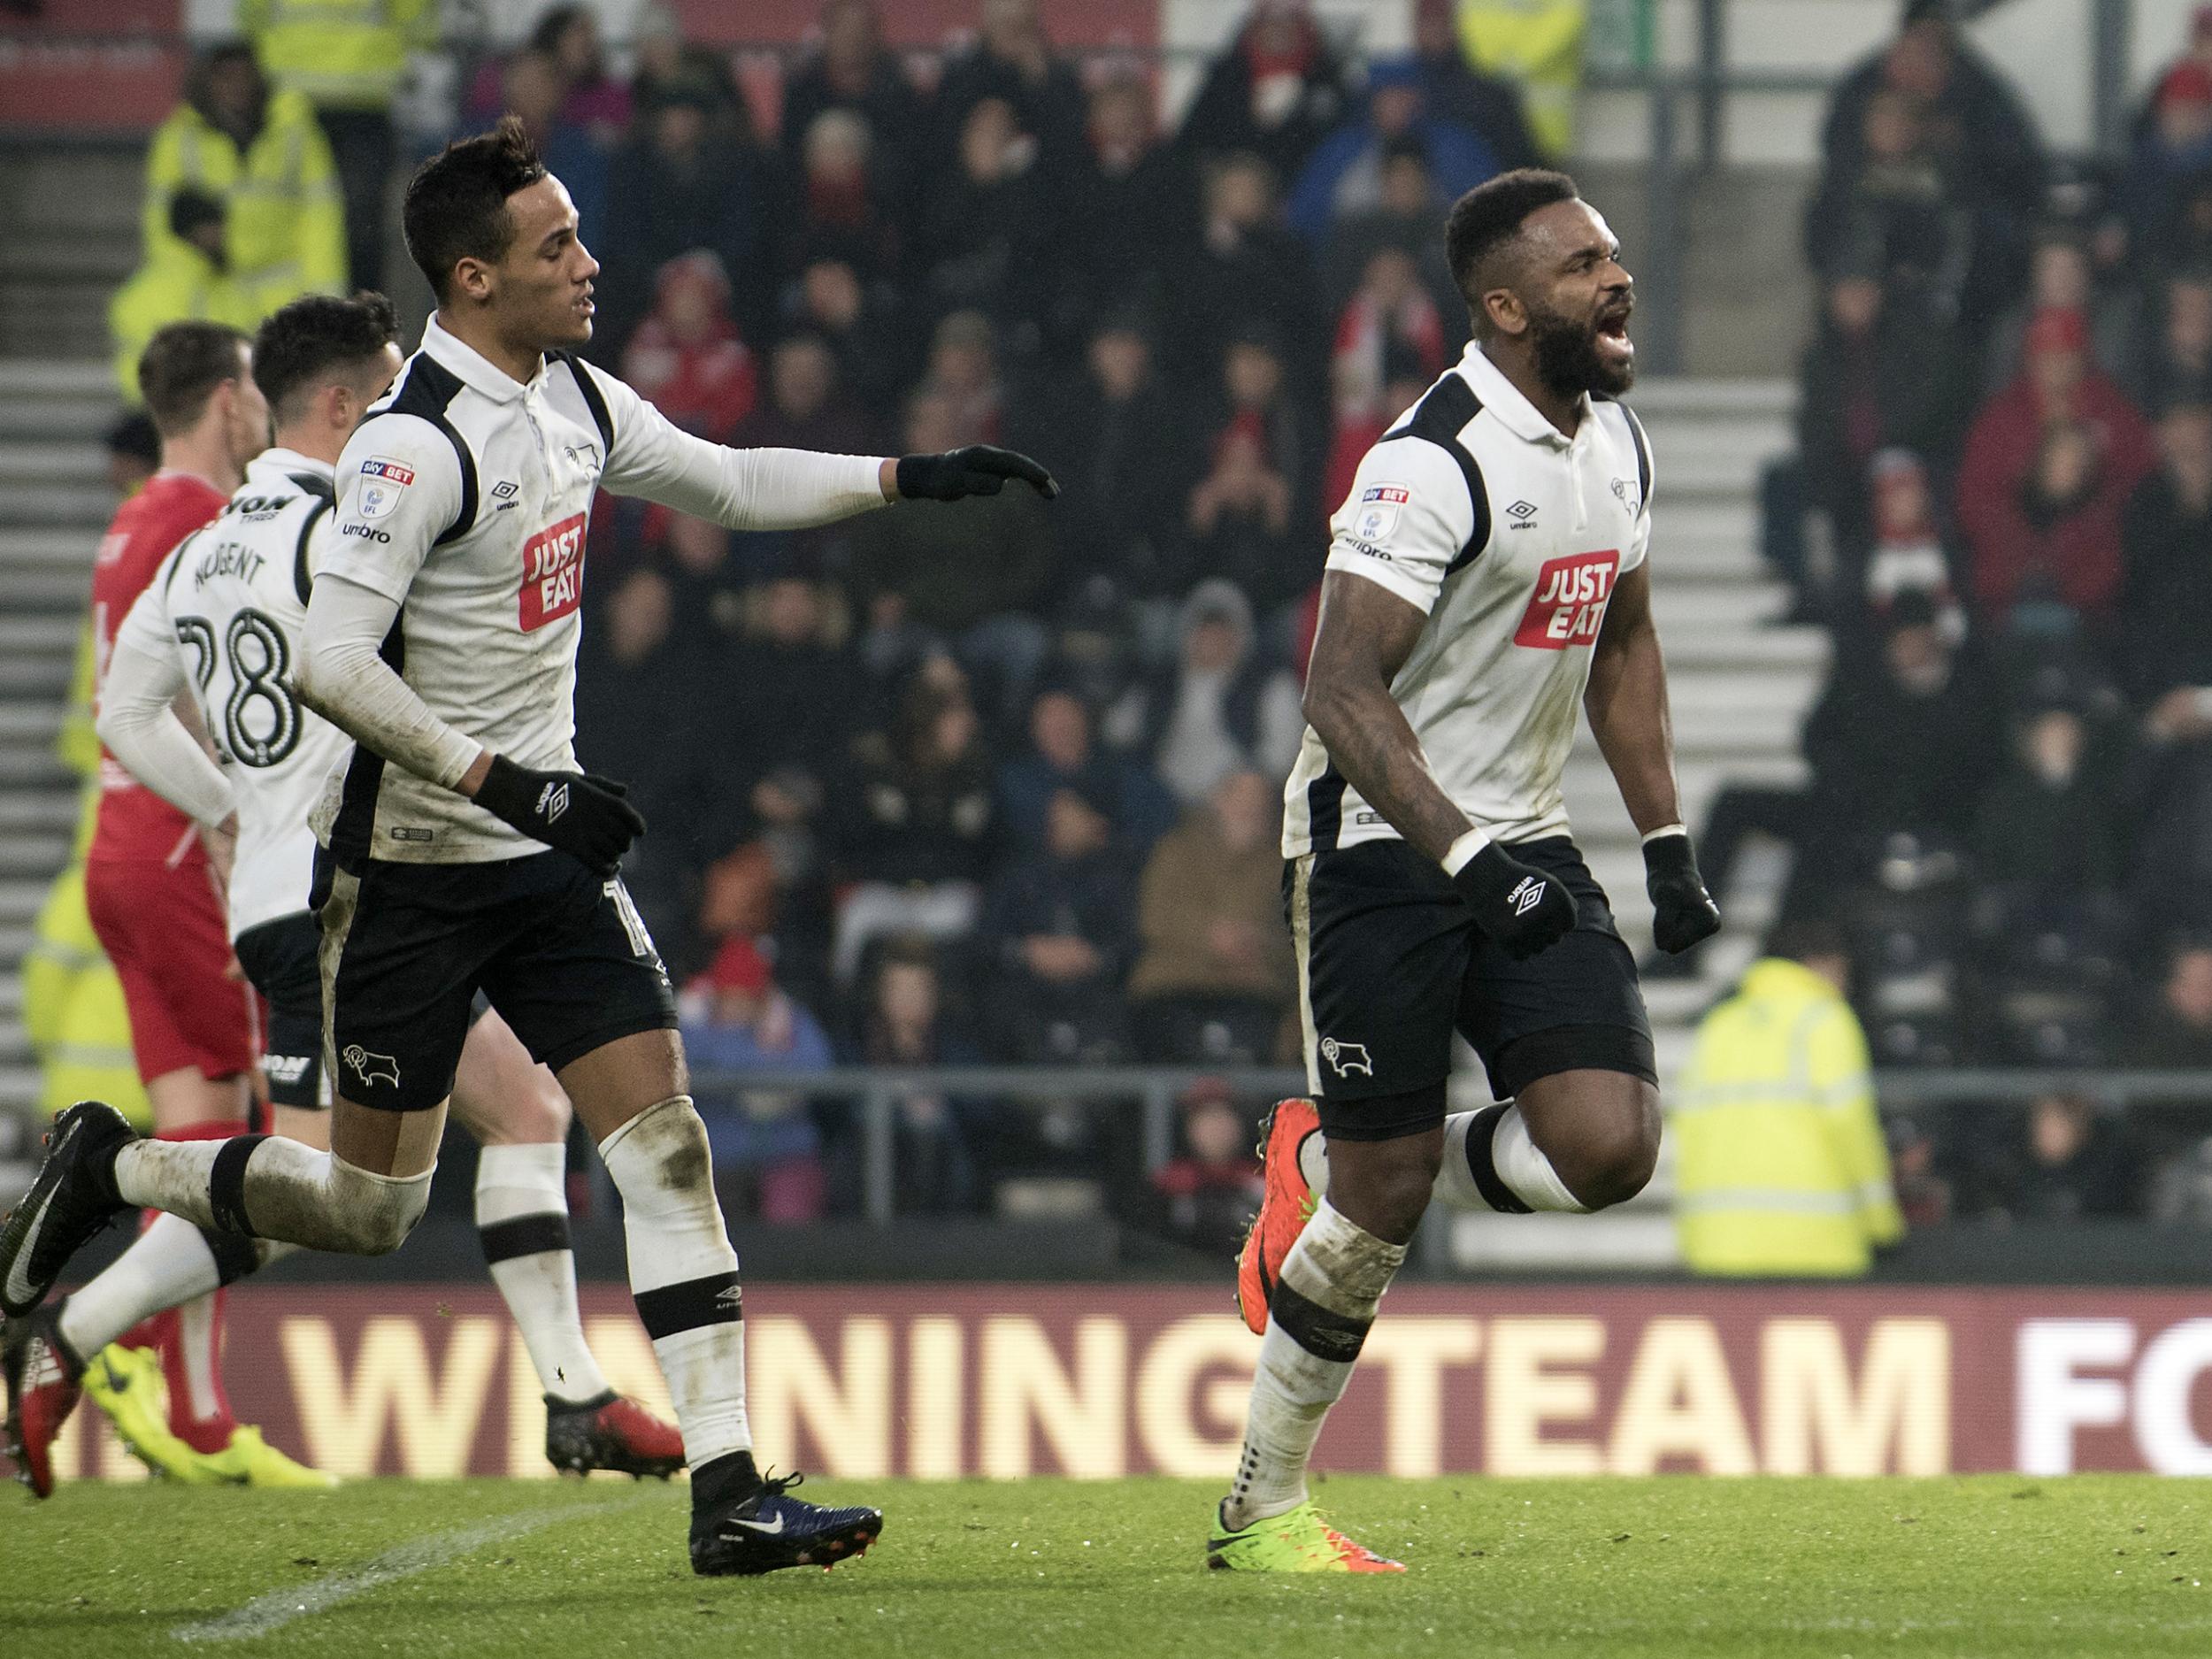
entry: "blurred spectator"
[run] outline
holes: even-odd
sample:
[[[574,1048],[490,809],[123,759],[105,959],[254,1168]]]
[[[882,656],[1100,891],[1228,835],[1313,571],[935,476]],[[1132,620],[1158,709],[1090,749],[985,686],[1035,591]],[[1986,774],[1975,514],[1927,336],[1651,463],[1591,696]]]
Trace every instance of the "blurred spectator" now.
[[[1971,1180],[1962,1194],[1960,1212],[2011,1221],[2061,1222],[2095,1217],[2124,1217],[2142,1213],[2140,1154],[2125,1121],[2100,1112],[2086,1094],[2055,1087],[2037,1095],[2022,1116],[2005,1111],[1974,1160]]]
[[[1225,778],[1240,771],[1256,771],[1271,779],[1286,775],[1302,739],[1304,723],[1296,681],[1285,669],[1269,667],[1255,652],[1251,605],[1231,582],[1215,580],[1201,582],[1183,605],[1179,659],[1170,669],[1130,694],[1109,714],[1109,732],[1118,743],[1149,755],[1159,779],[1187,806],[1204,801]]]
[[[1133,855],[1141,857],[1173,824],[1179,810],[1175,802],[1147,771],[1100,749],[1094,740],[1091,711],[1071,690],[1053,685],[1040,692],[1031,705],[1027,725],[1032,751],[1006,763],[998,773],[997,799],[1002,830],[1010,843],[1029,849],[1044,844],[1052,796],[1062,787],[1073,787],[1087,798],[1108,802],[1112,818]]]
[[[864,116],[847,108],[833,107],[818,113],[805,132],[799,147],[797,242],[816,257],[833,250],[842,253],[859,268],[883,276],[895,270],[902,253],[902,235],[890,217],[879,173],[872,165],[877,142]]]
[[[925,211],[919,238],[923,286],[939,311],[973,308],[1003,323],[1032,319],[1041,312],[1042,296],[1034,276],[1047,263],[1052,230],[1045,181],[1038,171],[1038,137],[1020,125],[1015,105],[1003,97],[989,96],[972,104],[961,119],[950,169],[941,177]]]
[[[1823,149],[1830,173],[1847,176],[1858,173],[1864,158],[1867,106],[1886,93],[1901,93],[1915,103],[1953,191],[1962,199],[2031,219],[2041,207],[2047,169],[2041,142],[2027,113],[2006,82],[1961,36],[1952,0],[1905,0],[1899,35],[1864,61],[1835,87],[1824,127]]]
[[[1133,882],[1127,855],[1115,841],[1108,800],[1064,785],[1050,797],[1042,848],[1009,864],[994,883],[980,926],[996,970],[990,1002],[996,1046],[1008,1059],[1073,1064],[1126,1059],[1130,1048],[1119,988],[1134,944]]]
[[[2119,635],[2128,645],[2115,659],[2124,687],[2135,703],[2152,713],[2151,737],[2166,741],[2212,733],[2204,710],[2212,701],[2212,404],[2189,401],[2168,409],[2156,431],[2162,465],[2140,484],[2126,505],[2122,520],[2123,570]]]
[[[1261,1168],[1252,1150],[1253,1127],[1235,1108],[1225,1085],[1209,1079],[1194,1084],[1183,1098],[1179,1155],[1151,1174],[1151,1182],[1160,1205],[1163,1231],[1189,1248],[1214,1256],[1237,1249],[1262,1195]]]
[[[780,341],[770,355],[766,395],[739,426],[731,442],[739,448],[783,447],[833,453],[866,454],[874,447],[874,435],[851,398],[840,388],[838,360],[822,339],[813,333],[795,333]]]
[[[1514,77],[1484,72],[1474,65],[1458,35],[1452,0],[1417,0],[1415,10],[1415,50],[1425,107],[1441,118],[1461,124],[1481,139],[1503,170],[1541,165],[1541,160],[1529,127],[1521,88]]]
[[[334,160],[343,200],[346,264],[355,288],[382,289],[387,200],[396,157],[392,107],[412,54],[429,50],[436,42],[439,7],[433,0],[238,0],[237,27],[252,40],[262,69],[281,91],[311,102]]]
[[[1277,836],[1279,793],[1259,772],[1232,772],[1156,848],[1141,878],[1139,920],[1142,945],[1128,987],[1143,1052],[1153,1060],[1205,1064],[1263,1064],[1274,1056],[1283,1021],[1297,994],[1291,939],[1282,917],[1282,864]]]
[[[1896,447],[1943,465],[1956,452],[1973,385],[1957,350],[1955,334],[1939,315],[1909,290],[1887,294],[1873,273],[1861,268],[1840,275],[1827,285],[1820,326],[1801,367],[1798,438],[1808,502],[1829,514],[1837,544],[1845,549],[1863,547],[1870,527],[1870,467],[1878,452]]]
[[[1151,597],[1173,592],[1179,575],[1178,550],[1193,461],[1180,400],[1156,373],[1149,333],[1140,315],[1119,310],[1104,317],[1091,334],[1082,371],[1059,389],[1040,419],[1035,450],[1067,488],[1079,491],[1086,511],[1064,517],[1061,525],[1071,580],[1103,575],[1125,596]]]
[[[975,925],[994,831],[990,761],[964,678],[941,657],[926,663],[907,680],[889,731],[863,737],[851,778],[832,795],[833,846],[838,869],[854,885],[843,902],[837,925],[834,965],[839,980],[849,983],[870,939],[887,933],[914,933],[938,941],[964,937]]]
[[[753,358],[730,316],[731,288],[720,258],[702,249],[668,261],[658,271],[653,308],[631,337],[622,360],[623,377],[678,426],[717,443],[726,443],[756,403],[757,373]]]
[[[1901,90],[1884,87],[1870,96],[1863,112],[1863,131],[1852,165],[1830,169],[1807,208],[1805,235],[1808,255],[1815,272],[1829,275],[1863,254],[1885,285],[1914,284],[1926,290],[1949,312],[1960,307],[1975,252],[1975,203],[1963,196],[1934,149],[1918,99]]]
[[[1180,141],[1201,158],[1211,160],[1242,152],[1257,159],[1280,179],[1294,175],[1317,144],[1339,124],[1349,103],[1341,64],[1304,0],[1258,0],[1247,20],[1210,66],[1185,118]]]
[[[2025,368],[2024,335],[2032,319],[2045,310],[2076,311],[2088,319],[2091,360],[2139,392],[2151,369],[2137,358],[2148,342],[2143,340],[2140,296],[2131,285],[2122,283],[2108,293],[2100,284],[2089,242],[2078,228],[2062,225],[2045,229],[2032,250],[2027,294],[1993,329],[1985,377],[1993,388],[2009,382]]]
[[[1522,89],[1530,127],[1544,157],[1556,160],[1572,149],[1576,108],[1582,80],[1582,58],[1588,9],[1587,0],[1458,0],[1456,25],[1468,61],[1486,73],[1509,79]]]
[[[2212,1070],[2212,943],[2189,937],[2169,951],[2155,1001],[2144,1011],[2130,1040],[2128,1064],[2147,1069]]]
[[[1331,134],[1310,155],[1289,194],[1286,216],[1293,227],[1317,250],[1337,219],[1373,211],[1382,203],[1382,173],[1390,146],[1405,142],[1418,145],[1426,162],[1434,211],[1440,217],[1458,196],[1503,169],[1496,152],[1475,133],[1425,108],[1420,68],[1412,58],[1376,59],[1368,65],[1368,103],[1363,112]]]
[[[1932,481],[1919,457],[1906,450],[1892,449],[1878,452],[1870,466],[1872,503],[1871,545],[1864,558],[1864,597],[1876,621],[1885,620],[1900,596],[1909,592],[1925,595],[1934,604],[1939,627],[1955,642],[1964,636],[1965,618],[1958,601],[1954,557],[1943,542],[1936,521]]]
[[[973,110],[987,102],[1002,102],[1014,127],[1042,148],[1044,166],[1055,173],[1071,164],[1079,145],[1085,103],[1081,84],[1070,64],[1053,53],[1044,33],[1036,0],[979,0],[979,29],[972,46],[955,54],[946,64],[936,97],[941,118],[949,132],[960,134],[964,149]]]
[[[2170,258],[2185,239],[2185,222],[2188,193],[2212,165],[2212,66],[2190,57],[2173,66],[2158,81],[2147,119],[2137,138],[2124,180],[2124,205],[2133,245],[2139,256]]]
[[[879,676],[939,643],[956,649],[964,666],[987,675],[995,711],[1022,707],[1048,643],[1043,626],[1031,613],[1048,592],[1056,567],[1053,527],[1041,500],[1032,491],[1010,489],[997,495],[955,503],[909,503],[895,511],[865,515],[855,521],[850,535],[856,598],[867,618],[863,650]],[[925,389],[910,398],[904,452],[940,452],[975,440],[960,424],[951,392]]]
[[[1269,334],[1256,328],[1233,342],[1223,363],[1225,413],[1200,451],[1206,471],[1192,491],[1186,510],[1182,587],[1205,578],[1224,578],[1237,584],[1268,615],[1310,585],[1315,573],[1300,549],[1310,548],[1318,511],[1307,495],[1322,448],[1313,423],[1293,394],[1279,348]]]
[[[2162,290],[2156,314],[2159,333],[2141,377],[2143,407],[2156,411],[2179,402],[2202,403],[2212,396],[2212,275],[2199,268],[2169,280]]]
[[[584,767],[621,780],[654,828],[624,859],[624,877],[652,933],[672,963],[695,960],[692,931],[701,865],[719,849],[706,842],[700,806],[702,740],[711,728],[706,716],[712,676],[675,630],[675,591],[667,579],[653,569],[634,571],[587,609],[577,673],[575,747]]]
[[[1128,68],[1102,80],[1090,95],[1085,145],[1070,172],[1062,210],[1065,328],[1087,329],[1114,307],[1138,304],[1157,311],[1169,300],[1161,280],[1171,249],[1188,240],[1198,217],[1195,188],[1185,155],[1163,142],[1156,124],[1153,88],[1141,73]]]
[[[749,583],[749,574],[733,553],[733,534],[717,522],[656,507],[644,521],[674,589],[678,630],[695,651],[709,654],[715,644],[733,636],[743,626],[745,592]]]
[[[2122,859],[2111,780],[2090,761],[2090,727],[2078,698],[2062,687],[2032,701],[2017,723],[2010,765],[1981,794],[1976,851],[1979,875],[2014,902],[2070,910],[2121,886]]]
[[[1666,1101],[1669,1135],[1675,1150],[1675,1225],[1686,1263],[1694,1274],[1734,1276],[1863,1277],[1870,1270],[1874,1250],[1896,1243],[1904,1233],[1876,1105],[1866,1037],[1844,994],[1852,972],[1847,943],[1833,924],[1809,919],[1781,926],[1730,996],[1701,1021],[1691,1054]]]
[[[929,134],[925,106],[882,40],[879,14],[873,0],[827,0],[821,12],[819,50],[802,61],[786,78],[783,93],[782,128],[789,165],[796,171],[803,162],[803,150],[822,113],[833,110],[849,112],[864,121],[870,136],[868,165],[884,201],[910,200],[929,162]]]
[[[519,119],[547,167],[566,188],[579,216],[579,236],[588,246],[624,247],[609,219],[609,163],[606,147],[585,127],[563,115],[560,72],[549,52],[527,48],[508,60],[501,74],[502,109]],[[625,329],[637,316],[636,309],[624,314],[608,302],[607,287],[611,275],[617,303],[628,270],[641,295],[635,305],[641,310],[644,294],[649,292],[650,263],[639,269],[626,258],[605,265],[596,283],[611,328]]]
[[[1005,392],[999,371],[995,337],[989,319],[979,311],[963,311],[944,318],[935,329],[923,380],[923,391],[946,400],[955,431],[955,446],[999,440]]]
[[[1434,204],[1428,160],[1417,142],[1401,138],[1386,146],[1380,166],[1379,199],[1371,208],[1341,217],[1333,223],[1323,252],[1323,288],[1327,304],[1340,311],[1359,286],[1377,253],[1392,249],[1409,259],[1443,319],[1447,342],[1455,347],[1467,336],[1466,303],[1452,280],[1438,227],[1440,216]]]
[[[1932,600],[1909,592],[1894,602],[1871,673],[1845,660],[1807,721],[1801,746],[1813,772],[1811,809],[1799,856],[1810,892],[1832,891],[1858,879],[1883,835],[1898,829],[1933,834],[1960,844],[1970,832],[1982,785],[2004,754],[1995,712],[1982,677],[1945,635]]]
[[[2099,614],[2115,595],[2120,573],[2120,513],[2129,495],[2155,462],[2151,432],[2110,378],[2088,362],[2086,322],[2078,311],[2040,312],[2026,331],[2026,371],[1985,404],[1970,431],[1957,483],[1957,514],[1971,555],[1971,587],[1984,614],[2001,619],[2024,599],[2063,605],[2079,613]]]
[[[706,973],[687,988],[680,1007],[682,1036],[690,1062],[701,1074],[693,1084],[714,1157],[718,1187],[749,1187],[752,1202],[739,1205],[772,1225],[795,1225],[820,1219],[826,1187],[818,1131],[801,1096],[786,1091],[750,1089],[714,1079],[713,1072],[823,1070],[834,1061],[829,1041],[814,1017],[776,987],[768,963],[750,941],[737,936],[724,942]]]
[[[1186,246],[1171,281],[1176,326],[1168,353],[1191,376],[1212,376],[1233,337],[1256,322],[1279,340],[1303,342],[1317,338],[1321,326],[1310,259],[1302,242],[1279,221],[1273,179],[1265,164],[1249,154],[1233,154],[1210,165],[1203,188],[1204,219],[1199,238]]]
[[[896,409],[914,375],[916,351],[900,324],[897,294],[883,282],[868,279],[847,255],[811,250],[803,258],[795,281],[787,296],[785,308],[795,326],[817,335],[834,355],[839,382],[872,431],[888,424],[887,411]]]
[[[155,131],[148,150],[142,227],[150,263],[182,256],[190,245],[172,227],[172,204],[177,192],[188,188],[223,204],[229,277],[257,318],[308,292],[347,292],[348,271],[344,206],[328,142],[307,99],[297,91],[271,91],[249,45],[235,41],[214,46],[197,60],[186,81],[183,102]]]
[[[1403,250],[1384,246],[1371,254],[1358,285],[1339,315],[1333,342],[1330,377],[1339,428],[1348,420],[1362,425],[1406,408],[1403,403],[1386,412],[1386,388],[1393,380],[1425,386],[1434,380],[1449,360],[1445,318],[1422,280],[1417,263]]]
[[[170,323],[187,320],[217,321],[251,333],[263,314],[229,274],[225,211],[222,203],[192,188],[178,188],[170,198],[168,222],[171,235],[149,249],[145,261],[109,304],[109,320],[118,380],[126,403],[139,403],[138,361],[153,335]]]
[[[2212,933],[2212,698],[2177,689],[2154,706],[2146,733],[2152,739],[2141,767],[2140,819],[2129,874],[2138,914],[2161,927]]]
[[[624,339],[650,303],[657,272],[669,260],[697,250],[716,255],[733,288],[733,309],[741,333],[764,314],[772,280],[763,244],[771,195],[759,151],[713,135],[711,89],[699,81],[681,80],[660,87],[655,104],[644,112],[641,134],[614,155],[608,172],[607,245],[621,250],[622,258],[603,262],[602,279],[611,329]]]
[[[892,940],[876,956],[853,1056],[856,1062],[881,1069],[981,1064],[984,1056],[954,1029],[944,1010],[944,993],[937,961],[926,940]],[[975,1148],[990,1138],[991,1113],[984,1103],[928,1091],[899,1093],[891,1097],[894,1118],[894,1207],[899,1214],[943,1214],[972,1211],[979,1206],[983,1186]],[[858,1210],[858,1174],[864,1166],[858,1141],[861,1125],[855,1118],[833,1158],[841,1210]]]
[[[523,53],[541,55],[552,76],[555,88],[553,115],[564,126],[579,129],[602,148],[618,142],[628,128],[633,112],[631,91],[608,72],[597,14],[588,4],[556,4],[541,13],[525,44]],[[463,109],[465,116],[480,120],[498,108],[503,96],[511,104],[512,93],[504,88],[499,65],[495,61],[482,65],[471,86]]]
[[[727,58],[715,50],[686,42],[676,12],[660,0],[650,0],[637,10],[630,32],[635,65],[629,87],[633,110],[650,111],[664,101],[668,89],[680,85],[703,89],[710,100],[710,130],[715,137],[738,142],[749,142],[755,136],[751,113],[731,73]]]

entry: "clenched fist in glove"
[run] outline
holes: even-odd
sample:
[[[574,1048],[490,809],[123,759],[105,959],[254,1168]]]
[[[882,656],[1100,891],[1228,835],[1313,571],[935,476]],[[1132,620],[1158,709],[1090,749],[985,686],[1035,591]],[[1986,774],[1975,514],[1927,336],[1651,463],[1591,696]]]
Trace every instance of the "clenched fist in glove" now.
[[[1579,909],[1574,897],[1554,875],[1513,857],[1498,843],[1486,841],[1451,874],[1453,882],[1475,911],[1478,926],[1515,960],[1526,960],[1564,938],[1576,926]]]
[[[647,826],[642,815],[626,800],[626,787],[618,782],[588,773],[525,769],[496,755],[472,797],[477,804],[524,834],[575,856],[597,876],[613,877],[622,856]]]
[[[1701,879],[1686,830],[1678,827],[1655,833],[1643,843],[1647,893],[1654,907],[1654,937],[1660,950],[1671,956],[1683,952],[1717,933],[1722,924],[1717,906]]]
[[[895,483],[901,498],[955,501],[972,495],[997,495],[1010,479],[1026,482],[1048,501],[1057,495],[1059,487],[1047,468],[1025,455],[988,445],[973,445],[945,453],[909,455],[896,461]]]

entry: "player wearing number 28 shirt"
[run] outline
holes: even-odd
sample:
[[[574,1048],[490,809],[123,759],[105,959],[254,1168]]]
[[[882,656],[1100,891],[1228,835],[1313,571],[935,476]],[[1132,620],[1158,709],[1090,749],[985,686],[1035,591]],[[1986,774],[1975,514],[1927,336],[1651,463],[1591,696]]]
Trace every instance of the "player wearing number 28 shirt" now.
[[[1057,487],[1033,460],[988,447],[892,458],[722,449],[680,432],[627,387],[574,355],[591,338],[597,263],[579,239],[573,204],[513,119],[429,159],[409,181],[403,219],[409,249],[438,300],[421,347],[345,446],[336,465],[333,542],[309,599],[296,679],[306,701],[355,740],[316,810],[326,1056],[336,1091],[327,1154],[276,1138],[174,1148],[136,1141],[107,1108],[80,1107],[60,1118],[41,1173],[0,1236],[0,1310],[37,1298],[114,1207],[147,1202],[231,1232],[357,1254],[393,1249],[422,1215],[472,1002],[479,990],[568,1094],[622,1195],[632,1292],[675,1404],[691,1478],[690,1561],[699,1573],[739,1574],[836,1561],[868,1547],[882,1525],[873,1509],[814,1506],[757,1469],[745,1409],[741,1289],[714,1189],[706,1129],[692,1102],[669,979],[618,874],[619,858],[645,826],[618,783],[576,771],[572,703],[588,512],[598,489],[639,495],[739,529],[803,528],[917,497],[949,501],[1021,483],[1049,497]]]
[[[1654,460],[1638,419],[1616,399],[1632,381],[1632,283],[1609,227],[1563,174],[1532,170],[1501,174],[1459,200],[1447,224],[1448,258],[1473,324],[1468,351],[1368,452],[1334,520],[1304,702],[1310,726],[1286,789],[1284,850],[1312,1100],[1279,1104],[1263,1142],[1267,1196],[1239,1262],[1239,1305],[1263,1340],[1242,1455],[1208,1557],[1228,1571],[1395,1571],[1318,1520],[1305,1488],[1308,1457],[1432,1194],[1463,1206],[1513,1213],[1594,1210],[1634,1195],[1653,1170],[1659,1122],[1652,1043],[1631,954],[1570,834],[1560,782],[1578,719],[1585,713],[1642,838],[1660,946],[1679,951],[1718,927],[1679,818],[1663,663],[1649,605]],[[1451,1115],[1445,1091],[1456,1034],[1480,1056],[1498,1104]]]

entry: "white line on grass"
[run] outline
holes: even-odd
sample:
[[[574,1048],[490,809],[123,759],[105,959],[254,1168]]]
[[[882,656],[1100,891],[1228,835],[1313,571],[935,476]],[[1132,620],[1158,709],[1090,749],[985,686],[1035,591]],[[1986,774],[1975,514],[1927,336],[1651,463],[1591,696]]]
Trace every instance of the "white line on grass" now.
[[[643,1498],[634,1496],[615,1502],[552,1507],[492,1519],[414,1540],[386,1552],[356,1571],[317,1579],[306,1585],[268,1593],[222,1617],[177,1625],[170,1633],[176,1640],[188,1643],[239,1640],[264,1636],[299,1618],[315,1615],[384,1585],[444,1566],[488,1544],[534,1532],[573,1517],[632,1507]]]

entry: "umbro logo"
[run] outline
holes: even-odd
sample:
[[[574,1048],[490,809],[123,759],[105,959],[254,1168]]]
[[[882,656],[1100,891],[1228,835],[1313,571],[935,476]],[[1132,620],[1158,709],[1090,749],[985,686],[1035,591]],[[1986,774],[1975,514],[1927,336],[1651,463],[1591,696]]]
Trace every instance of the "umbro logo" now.
[[[1533,520],[1538,510],[1534,504],[1525,500],[1517,500],[1505,510],[1507,516],[1515,521],[1509,528],[1524,529],[1534,527]]]
[[[1508,901],[1516,917],[1525,914],[1543,901],[1548,885],[1545,880],[1532,877],[1526,877],[1508,895]]]
[[[1356,1072],[1371,1078],[1374,1074],[1371,1058],[1363,1044],[1326,1038],[1319,1045],[1320,1053],[1341,1079]]]
[[[504,511],[515,505],[518,488],[518,485],[512,481],[503,480],[493,487],[488,495],[496,504],[495,511]]]
[[[537,814],[549,824],[555,822],[565,812],[570,803],[570,793],[567,784],[549,782],[542,790],[535,809]]]
[[[741,1286],[733,1284],[717,1293],[715,1302],[717,1308],[741,1308]]]

